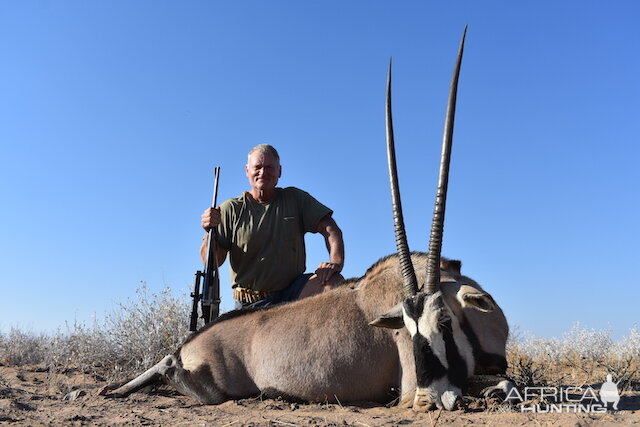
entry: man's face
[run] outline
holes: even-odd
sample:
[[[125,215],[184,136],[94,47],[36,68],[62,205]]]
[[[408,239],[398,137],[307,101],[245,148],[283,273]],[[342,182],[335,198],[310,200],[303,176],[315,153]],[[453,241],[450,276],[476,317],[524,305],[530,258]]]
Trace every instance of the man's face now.
[[[274,189],[277,185],[278,179],[281,175],[281,167],[277,158],[268,153],[257,151],[252,153],[246,166],[246,175],[252,188],[259,191],[269,191]]]

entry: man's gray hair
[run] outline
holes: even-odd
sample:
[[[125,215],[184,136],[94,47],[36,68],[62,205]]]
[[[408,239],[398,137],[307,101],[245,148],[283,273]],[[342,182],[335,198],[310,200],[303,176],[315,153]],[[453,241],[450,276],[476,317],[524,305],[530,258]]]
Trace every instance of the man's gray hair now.
[[[273,156],[280,162],[280,158],[278,153],[276,149],[272,146],[268,144],[259,144],[251,149],[248,154],[248,159],[249,159],[251,155],[255,152],[267,153]]]

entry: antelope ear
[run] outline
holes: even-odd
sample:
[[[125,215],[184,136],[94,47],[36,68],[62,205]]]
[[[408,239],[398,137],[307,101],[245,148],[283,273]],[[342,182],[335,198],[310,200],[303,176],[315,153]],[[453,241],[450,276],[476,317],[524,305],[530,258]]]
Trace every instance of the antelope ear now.
[[[457,299],[463,307],[468,307],[476,309],[483,312],[491,312],[495,310],[496,306],[495,302],[490,295],[469,285],[462,285],[457,293]]]
[[[368,324],[372,326],[393,329],[399,329],[404,327],[403,315],[402,308],[402,302],[393,307],[390,311],[385,314],[380,316]]]

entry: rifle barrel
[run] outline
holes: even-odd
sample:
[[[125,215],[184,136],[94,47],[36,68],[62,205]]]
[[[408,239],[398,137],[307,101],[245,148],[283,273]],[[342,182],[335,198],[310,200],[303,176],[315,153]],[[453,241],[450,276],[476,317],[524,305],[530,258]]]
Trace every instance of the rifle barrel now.
[[[215,241],[217,241],[217,229],[211,228],[208,233],[207,258],[205,269],[203,287],[203,297],[202,301],[203,309],[203,316],[207,315],[204,322],[208,323],[217,317],[219,313],[219,286],[218,265],[215,248]],[[217,207],[218,185],[220,173],[220,167],[214,167],[214,187],[212,203],[212,207]],[[205,306],[209,308],[209,310],[205,310]]]

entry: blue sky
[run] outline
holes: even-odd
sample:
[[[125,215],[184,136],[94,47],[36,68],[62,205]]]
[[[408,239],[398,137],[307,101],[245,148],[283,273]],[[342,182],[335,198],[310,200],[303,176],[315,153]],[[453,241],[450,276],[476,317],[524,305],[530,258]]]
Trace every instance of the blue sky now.
[[[131,298],[142,280],[154,291],[170,286],[178,294],[187,294],[199,262],[199,216],[211,199],[213,166],[221,165],[220,199],[236,196],[248,188],[244,171],[247,150],[261,142],[278,147],[284,164],[281,185],[302,187],[333,209],[346,241],[345,277],[359,276],[380,257],[394,251],[384,140],[384,89],[389,56],[394,62],[394,119],[401,188],[411,249],[426,250],[448,85],[461,31],[470,25],[461,76],[443,254],[463,261],[463,272],[477,279],[503,306],[511,325],[540,336],[560,336],[577,321],[589,328],[612,330],[615,336],[624,336],[638,321],[640,262],[638,136],[640,132],[640,34],[637,30],[640,6],[637,1],[447,1],[312,1],[39,1],[1,1],[0,7],[0,330],[52,331],[74,321],[85,322],[114,310],[114,303]],[[327,258],[323,243],[318,235],[308,236],[308,271]],[[226,266],[222,268],[223,310],[232,307]]]

